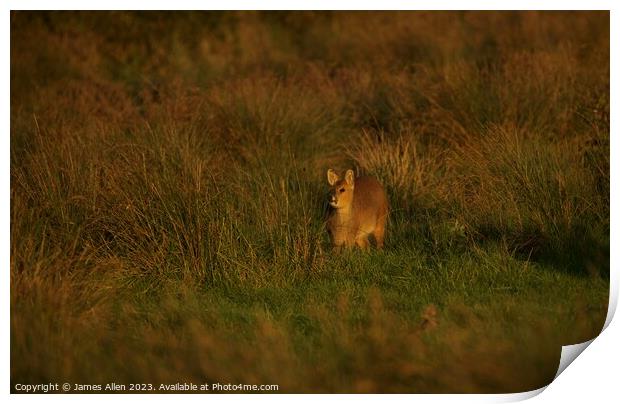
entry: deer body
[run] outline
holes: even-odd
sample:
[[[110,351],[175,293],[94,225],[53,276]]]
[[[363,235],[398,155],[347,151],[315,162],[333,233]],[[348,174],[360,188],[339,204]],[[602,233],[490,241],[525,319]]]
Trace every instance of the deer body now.
[[[364,250],[370,246],[368,237],[372,234],[375,239],[377,248],[381,249],[384,243],[385,229],[388,212],[388,201],[383,187],[375,178],[366,176],[355,178],[352,170],[348,170],[342,179],[331,169],[327,171],[328,182],[331,186],[330,195],[330,203],[332,210],[327,221],[327,227],[333,246],[337,248],[358,246]]]

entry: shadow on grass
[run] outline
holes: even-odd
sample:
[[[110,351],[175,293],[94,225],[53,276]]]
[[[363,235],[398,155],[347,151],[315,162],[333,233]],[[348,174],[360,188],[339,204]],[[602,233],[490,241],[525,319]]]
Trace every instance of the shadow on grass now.
[[[568,228],[558,229],[555,235],[544,234],[540,229],[534,228],[524,229],[520,231],[513,231],[501,230],[492,226],[480,228],[476,240],[483,245],[489,242],[503,242],[516,258],[541,263],[546,268],[552,268],[558,271],[578,276],[585,276],[598,277],[608,281],[610,274],[610,263],[609,259],[610,253],[609,238],[602,234],[600,230],[589,228],[581,223]]]

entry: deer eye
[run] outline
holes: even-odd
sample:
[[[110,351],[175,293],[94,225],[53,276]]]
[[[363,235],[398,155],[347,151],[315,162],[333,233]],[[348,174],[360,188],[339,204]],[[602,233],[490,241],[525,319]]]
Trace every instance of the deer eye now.
[[[346,189],[342,188],[338,191],[341,193],[345,192],[345,190]]]

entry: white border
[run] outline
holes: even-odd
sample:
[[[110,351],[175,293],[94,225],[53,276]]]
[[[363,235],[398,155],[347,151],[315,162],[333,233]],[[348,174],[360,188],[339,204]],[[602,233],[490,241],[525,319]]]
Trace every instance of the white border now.
[[[0,220],[2,224],[0,235],[0,243],[4,265],[0,267],[5,269],[2,274],[1,300],[2,326],[1,338],[2,344],[1,348],[5,362],[0,367],[0,377],[3,382],[2,387],[10,392],[10,319],[10,200],[10,76],[9,72],[10,56],[10,13],[6,10],[0,17],[2,23],[0,23],[2,39],[0,41],[0,55],[6,55],[1,59],[6,61],[1,64],[2,74],[2,87],[4,91],[1,100],[1,108],[0,113],[2,125],[6,131],[6,135],[1,137],[1,156],[2,154],[0,173]]]
[[[17,10],[46,10],[50,9],[69,10],[141,10],[200,10],[204,9],[215,10],[235,10],[239,9],[260,10],[387,10],[534,10],[611,10],[614,2],[609,0],[601,0],[579,1],[573,0],[561,1],[537,1],[533,0],[517,1],[478,0],[474,1],[439,0],[435,1],[424,0],[412,2],[397,0],[370,1],[366,0],[323,0],[305,1],[295,0],[291,1],[273,0],[238,0],[216,1],[178,0],[174,1],[154,0],[150,1],[122,0],[111,0],[107,1],[97,0],[92,1],[74,0],[51,1],[39,0],[8,0],[8,9]]]

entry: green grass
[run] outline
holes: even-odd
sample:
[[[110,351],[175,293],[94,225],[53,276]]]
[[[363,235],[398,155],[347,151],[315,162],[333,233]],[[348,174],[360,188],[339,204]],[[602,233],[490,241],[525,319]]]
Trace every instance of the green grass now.
[[[11,383],[166,383],[187,382],[279,384],[281,392],[514,392],[534,389],[550,383],[557,369],[561,346],[596,337],[606,317],[609,285],[609,13],[27,13],[11,13]],[[325,229],[326,169],[351,168],[377,177],[387,189],[391,207],[385,251],[332,253]]]

